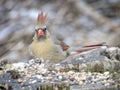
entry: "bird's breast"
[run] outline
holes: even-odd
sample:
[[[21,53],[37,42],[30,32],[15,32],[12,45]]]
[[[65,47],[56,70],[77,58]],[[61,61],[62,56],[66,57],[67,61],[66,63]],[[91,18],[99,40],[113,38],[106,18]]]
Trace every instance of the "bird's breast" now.
[[[52,62],[58,62],[66,58],[66,53],[61,50],[63,49],[59,48],[61,46],[56,46],[53,42],[48,40],[49,41],[41,41],[43,42],[34,41],[30,46],[30,50],[31,50],[33,55],[38,58],[43,58],[45,60],[50,60]]]
[[[30,46],[30,48],[33,54],[37,57],[41,57],[45,58],[47,55],[48,54],[52,51],[53,45],[53,43],[49,41],[34,41]]]

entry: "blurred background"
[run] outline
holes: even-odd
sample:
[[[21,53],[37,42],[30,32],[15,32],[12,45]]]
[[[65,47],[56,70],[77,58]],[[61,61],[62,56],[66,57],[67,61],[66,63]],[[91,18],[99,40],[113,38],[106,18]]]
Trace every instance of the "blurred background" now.
[[[49,17],[48,22],[47,29],[49,29],[51,33],[61,40],[62,40],[69,45],[73,47],[77,47],[85,45],[101,43],[101,42],[105,42],[110,46],[115,46],[120,47],[120,0],[0,0],[0,60],[19,61],[29,60],[30,56],[28,52],[28,47],[29,45],[32,41],[32,36],[33,38],[35,28],[36,20],[38,13],[42,11],[46,13],[47,13],[48,17]]]

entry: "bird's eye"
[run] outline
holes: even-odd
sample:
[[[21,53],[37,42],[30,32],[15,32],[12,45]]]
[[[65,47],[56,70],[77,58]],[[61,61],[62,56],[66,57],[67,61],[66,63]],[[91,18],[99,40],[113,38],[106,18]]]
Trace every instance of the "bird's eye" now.
[[[38,29],[35,29],[36,32]]]
[[[45,31],[46,29],[47,28],[42,29]]]

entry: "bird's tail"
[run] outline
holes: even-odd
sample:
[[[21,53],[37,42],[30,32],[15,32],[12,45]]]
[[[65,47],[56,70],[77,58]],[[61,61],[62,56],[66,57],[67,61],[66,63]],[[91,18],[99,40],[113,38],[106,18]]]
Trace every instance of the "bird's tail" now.
[[[84,46],[82,47],[96,47],[103,46],[107,46],[106,43],[107,42],[102,42],[102,43],[90,45]]]
[[[102,42],[102,43],[90,45],[84,46],[77,50],[71,52],[74,53],[81,53],[87,51],[93,50],[94,49],[99,48],[103,46],[107,46],[105,42]]]

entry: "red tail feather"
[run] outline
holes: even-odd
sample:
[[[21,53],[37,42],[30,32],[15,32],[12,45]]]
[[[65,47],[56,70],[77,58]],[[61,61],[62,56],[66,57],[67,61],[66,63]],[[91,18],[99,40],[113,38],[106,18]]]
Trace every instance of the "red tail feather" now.
[[[103,46],[107,46],[105,44],[107,43],[103,42],[101,43],[92,45],[82,46],[85,47],[92,47]]]
[[[95,47],[91,48],[86,48],[78,50],[75,51],[78,53],[80,53],[91,50],[97,48]]]
[[[77,53],[81,53],[87,51],[98,48],[99,47],[103,46],[107,46],[105,42],[101,43],[92,45],[85,46],[84,45],[82,49],[76,50]]]

